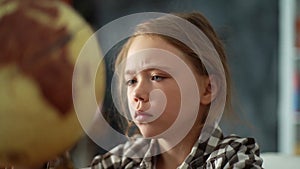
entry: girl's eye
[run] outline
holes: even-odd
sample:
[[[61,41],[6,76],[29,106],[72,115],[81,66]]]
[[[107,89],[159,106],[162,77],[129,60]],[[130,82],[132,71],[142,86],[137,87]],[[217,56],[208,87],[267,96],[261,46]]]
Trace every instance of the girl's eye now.
[[[158,81],[160,81],[164,79],[164,77],[155,75],[156,76],[152,76],[151,80]]]
[[[126,80],[126,85],[129,86],[134,85],[132,84],[136,83],[136,80],[132,79],[131,79],[127,81]]]

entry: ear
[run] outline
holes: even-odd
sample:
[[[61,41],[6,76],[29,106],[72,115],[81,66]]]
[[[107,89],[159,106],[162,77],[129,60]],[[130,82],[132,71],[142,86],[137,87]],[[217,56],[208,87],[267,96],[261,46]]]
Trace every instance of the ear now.
[[[218,88],[217,79],[215,75],[211,75],[207,76],[202,76],[201,81],[202,81],[201,86],[200,86],[202,90],[199,92],[201,92],[200,103],[204,105],[207,105],[211,103],[216,97],[218,92]]]

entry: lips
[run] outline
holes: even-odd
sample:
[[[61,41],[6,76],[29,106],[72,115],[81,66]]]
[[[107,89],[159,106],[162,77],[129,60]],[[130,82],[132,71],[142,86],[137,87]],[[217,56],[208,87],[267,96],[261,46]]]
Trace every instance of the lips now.
[[[140,123],[144,123],[151,122],[153,118],[153,115],[151,114],[150,113],[137,111],[138,112],[135,112],[134,118],[136,122]]]

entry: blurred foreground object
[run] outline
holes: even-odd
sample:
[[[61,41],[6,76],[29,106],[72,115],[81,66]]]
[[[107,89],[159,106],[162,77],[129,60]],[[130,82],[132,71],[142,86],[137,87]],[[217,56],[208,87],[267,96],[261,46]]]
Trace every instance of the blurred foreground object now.
[[[49,160],[54,159],[60,154],[62,154],[73,146],[83,133],[83,131],[75,113],[72,98],[72,80],[73,72],[77,57],[85,43],[93,33],[91,27],[69,6],[60,1],[50,0],[0,0],[0,37],[1,41],[0,50],[0,166],[22,166],[19,168],[38,168]],[[104,92],[104,66],[100,64],[97,76],[103,79],[96,80],[96,87],[95,91],[101,100],[103,96]],[[92,120],[93,114],[86,113],[86,119]],[[92,79],[87,78],[85,83],[93,83]],[[88,74],[89,65],[86,65],[87,69],[86,73]]]
[[[66,153],[65,153],[59,157],[54,160],[49,161],[46,166],[46,169],[74,169],[73,163],[72,163],[70,155],[67,151]]]

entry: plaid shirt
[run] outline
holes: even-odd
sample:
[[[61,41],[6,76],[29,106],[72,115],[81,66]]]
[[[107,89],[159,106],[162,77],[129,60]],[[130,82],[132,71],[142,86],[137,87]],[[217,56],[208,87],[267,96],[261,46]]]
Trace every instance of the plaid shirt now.
[[[190,153],[182,164],[176,169],[219,169],[223,168],[230,169],[249,169],[251,168],[258,169],[262,168],[262,158],[259,157],[259,147],[253,138],[241,138],[235,135],[224,137],[220,128],[216,128],[209,139],[205,142],[200,143],[199,140],[195,143]],[[104,155],[95,157],[92,163],[92,169],[150,169],[155,168],[155,162],[157,157],[151,155],[156,148],[155,140],[145,141],[145,139],[134,139],[133,141],[129,141],[122,145],[116,147],[111,152]],[[145,150],[144,158],[129,158],[139,154]],[[112,154],[124,154],[122,157]]]

